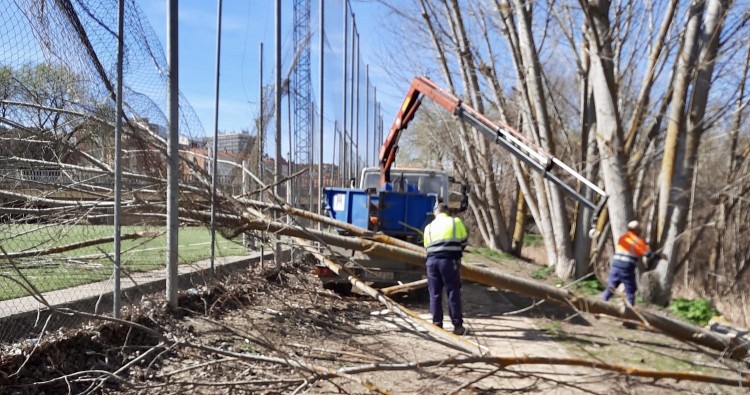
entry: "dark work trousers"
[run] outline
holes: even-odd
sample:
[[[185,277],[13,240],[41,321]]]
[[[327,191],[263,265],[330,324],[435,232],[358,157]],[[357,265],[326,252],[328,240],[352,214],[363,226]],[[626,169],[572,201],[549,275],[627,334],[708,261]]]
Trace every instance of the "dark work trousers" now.
[[[627,267],[613,265],[609,275],[607,287],[602,296],[603,301],[607,301],[611,297],[614,290],[622,283],[624,286],[627,300],[632,307],[635,303],[635,293],[637,289],[635,271],[635,266],[631,265]]]
[[[438,326],[442,327],[443,320],[442,297],[443,288],[445,287],[448,299],[449,312],[454,328],[462,327],[463,321],[462,316],[461,293],[460,295],[461,283],[459,272],[460,264],[460,259],[448,259],[428,257],[426,262],[429,294],[430,294],[430,310],[433,316],[433,323]]]

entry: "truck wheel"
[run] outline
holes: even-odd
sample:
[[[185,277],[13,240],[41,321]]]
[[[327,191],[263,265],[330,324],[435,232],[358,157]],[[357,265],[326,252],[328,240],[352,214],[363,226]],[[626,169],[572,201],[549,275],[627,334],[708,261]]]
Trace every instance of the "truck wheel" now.
[[[351,294],[352,288],[352,284],[334,283],[327,283],[323,284],[323,288],[330,290],[340,295],[345,296]]]

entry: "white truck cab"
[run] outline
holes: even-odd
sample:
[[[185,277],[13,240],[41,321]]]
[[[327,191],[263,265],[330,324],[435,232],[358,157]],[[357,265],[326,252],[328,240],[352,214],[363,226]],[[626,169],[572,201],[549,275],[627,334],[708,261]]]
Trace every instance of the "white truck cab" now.
[[[447,201],[449,194],[449,177],[446,172],[442,170],[418,168],[400,167],[395,167],[391,169],[391,190],[401,192],[417,191],[424,194],[431,194],[437,196],[438,201]],[[380,190],[380,169],[376,167],[369,167],[362,170],[360,181],[360,188],[366,191],[375,191]]]

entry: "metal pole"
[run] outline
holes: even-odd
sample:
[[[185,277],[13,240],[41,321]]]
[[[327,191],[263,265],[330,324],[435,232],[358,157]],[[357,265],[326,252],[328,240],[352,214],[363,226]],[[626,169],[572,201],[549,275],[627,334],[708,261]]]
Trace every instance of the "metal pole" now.
[[[382,113],[382,105],[379,105],[379,143],[383,145],[384,140],[383,139],[384,129],[384,125]]]
[[[213,274],[215,270],[216,235],[215,228],[217,179],[218,173],[218,130],[219,108],[220,75],[221,43],[222,9],[222,0],[217,0],[217,36],[216,59],[215,88],[215,105],[214,128],[212,152],[212,168],[211,177],[212,181],[211,202],[210,235],[210,272]]]
[[[263,42],[260,43],[259,58],[259,104],[260,108],[259,115],[258,130],[256,138],[259,139],[258,144],[259,149],[258,156],[258,165],[259,177],[262,182],[265,182],[264,173],[264,148],[265,141],[264,136],[265,132],[264,127],[264,103],[263,80]],[[260,249],[261,254],[260,257],[260,263],[261,273],[264,269],[264,256],[265,234],[261,232]]]
[[[347,177],[345,182],[348,184],[353,175],[354,163],[353,164],[354,156],[354,122],[354,104],[355,96],[354,92],[355,80],[355,56],[356,24],[355,14],[352,11],[352,24],[351,57],[351,63],[350,63],[352,79],[352,83],[350,89],[351,106],[350,113],[350,120],[348,136],[350,143],[349,149],[347,153],[348,157]]]
[[[247,196],[248,191],[248,187],[249,177],[247,176],[248,164],[246,160],[243,160],[241,164],[242,166],[242,177],[241,192],[243,197]],[[248,248],[250,245],[250,238],[246,230],[242,235],[243,243],[243,247]],[[254,248],[254,240],[253,242],[253,250]]]
[[[314,175],[313,173],[315,161],[314,152],[315,154],[315,141],[314,137],[315,125],[315,117],[311,115],[311,126],[308,132],[308,141],[310,142],[309,153],[309,162],[307,163],[308,169],[308,175],[307,179],[308,185],[308,211],[315,212],[313,196],[313,179]],[[310,114],[314,114],[315,109],[312,99],[309,104],[310,108]]]
[[[334,137],[333,141],[334,141],[332,154],[331,169],[331,178],[330,182],[332,186],[339,185],[336,181],[338,181],[334,177],[338,172],[333,165],[337,163],[336,148],[337,148],[336,143],[338,140],[338,122],[334,120]],[[340,168],[340,161],[337,166]]]
[[[365,110],[365,140],[366,144],[365,149],[366,156],[365,161],[365,167],[370,166],[369,135],[369,92],[370,88],[369,73],[369,63],[366,66],[366,87]]]
[[[380,143],[378,140],[378,131],[377,127],[378,123],[378,112],[379,104],[377,100],[377,88],[376,85],[373,89],[374,95],[373,100],[374,104],[373,117],[373,140],[374,156],[373,161],[377,167],[379,164],[379,155]]]
[[[179,218],[179,203],[178,198],[179,188],[179,83],[178,72],[179,68],[178,43],[178,0],[167,0],[167,7],[168,11],[167,20],[168,84],[168,163],[167,176],[168,180],[167,199],[167,237],[168,241],[167,250],[166,297],[169,305],[174,308],[178,307],[178,240]]]
[[[122,151],[121,142],[122,138],[123,98],[123,79],[124,45],[124,0],[118,0],[118,38],[116,96],[116,123],[114,147],[115,154],[114,195],[114,261],[113,278],[114,282],[113,297],[113,318],[120,318],[121,296],[121,281],[120,277],[121,271],[121,207],[122,185]]]
[[[320,109],[319,120],[319,136],[318,145],[319,157],[318,180],[318,193],[317,197],[318,207],[318,213],[322,215],[322,201],[323,197],[322,193],[323,185],[324,157],[323,147],[324,125],[324,37],[325,35],[324,0],[319,0],[319,13],[320,17],[319,26],[320,26],[319,31],[320,61],[319,68],[319,105]],[[319,224],[319,229],[321,229],[322,224]],[[335,137],[334,139],[334,147],[335,145]]]
[[[344,52],[343,55],[343,89],[342,93],[343,99],[343,116],[340,154],[342,158],[340,167],[341,179],[341,185],[345,186],[347,176],[346,169],[347,165],[346,148],[346,137],[347,107],[347,61],[348,53],[347,55],[348,47],[348,0],[343,1],[344,6],[343,11],[343,24],[344,22],[343,31],[344,36],[343,45]]]
[[[297,202],[297,195],[293,190],[295,187],[296,182],[291,178],[293,162],[293,147],[297,145],[294,143],[292,131],[293,127],[292,116],[292,108],[293,110],[291,99],[292,94],[288,90],[287,94],[288,112],[288,137],[289,143],[287,173],[288,178],[286,183],[287,185],[285,199],[289,204],[295,207],[298,207]],[[288,217],[287,219],[290,224],[292,222],[292,218]]]
[[[275,131],[276,135],[275,148],[275,171],[274,176],[275,192],[277,196],[281,196],[281,186],[280,186],[282,167],[281,166],[282,153],[281,142],[282,131],[281,126],[281,0],[276,0],[275,21],[275,108]],[[274,262],[279,268],[280,260],[280,239],[277,233],[275,235],[275,247]],[[275,218],[279,215],[275,213]]]
[[[355,139],[356,143],[355,148],[355,172],[354,177],[359,177],[361,160],[359,152],[359,146],[361,142],[360,137],[359,131],[360,127],[359,117],[360,101],[360,89],[361,85],[360,76],[360,45],[359,32],[356,36],[357,48],[356,75],[356,110],[355,115],[356,119],[355,124],[356,125],[355,130]]]

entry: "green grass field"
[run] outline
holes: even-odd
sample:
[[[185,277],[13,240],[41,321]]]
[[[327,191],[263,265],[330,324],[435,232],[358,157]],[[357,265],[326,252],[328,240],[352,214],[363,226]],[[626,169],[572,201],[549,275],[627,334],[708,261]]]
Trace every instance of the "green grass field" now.
[[[62,253],[12,260],[18,269],[42,292],[60,289],[107,279],[112,275],[112,262],[110,257],[114,249],[114,244],[110,242]],[[93,225],[0,225],[0,245],[10,254],[18,252],[40,250],[89,240],[112,237],[114,233],[113,226]],[[139,232],[149,232],[153,236],[121,241],[121,263],[125,272],[137,272],[148,271],[165,267],[167,242],[164,227],[122,227],[121,235]],[[195,262],[210,257],[210,232],[206,227],[184,227],[179,229],[179,264]],[[29,294],[17,282],[22,278],[5,258],[0,258],[0,300],[17,298]],[[217,233],[216,256],[246,255],[247,251],[240,243],[227,240]]]

